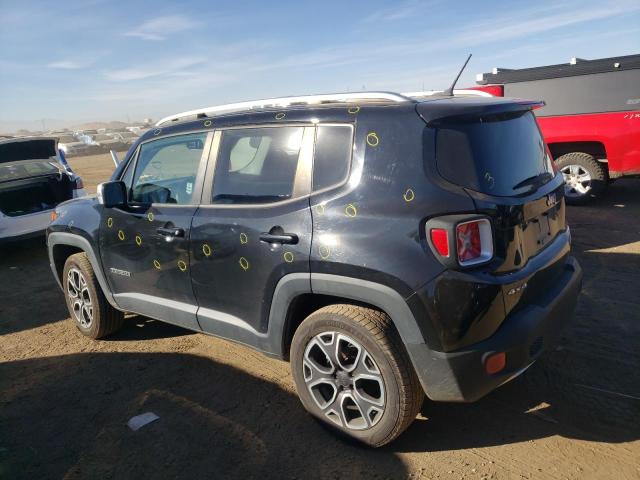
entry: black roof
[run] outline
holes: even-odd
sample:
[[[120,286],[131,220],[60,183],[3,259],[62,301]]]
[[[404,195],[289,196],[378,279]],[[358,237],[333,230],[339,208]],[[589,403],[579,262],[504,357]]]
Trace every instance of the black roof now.
[[[547,79],[577,76],[626,70],[640,69],[640,54],[630,55],[592,60],[588,60],[577,58],[574,64],[568,63],[521,69],[503,69],[499,68],[494,70],[497,73],[486,73],[482,74],[482,79],[478,79],[477,83],[482,85],[489,84],[504,84]]]

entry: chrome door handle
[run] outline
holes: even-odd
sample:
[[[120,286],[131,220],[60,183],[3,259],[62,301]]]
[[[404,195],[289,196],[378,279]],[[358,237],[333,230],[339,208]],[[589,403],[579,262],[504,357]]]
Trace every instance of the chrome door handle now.
[[[157,233],[165,237],[178,237],[183,238],[185,234],[185,232],[183,228],[174,228],[160,227],[156,229]]]
[[[264,242],[269,243],[293,244],[297,244],[299,239],[297,235],[293,234],[286,233],[280,234],[273,234],[265,232],[260,234],[260,240]]]

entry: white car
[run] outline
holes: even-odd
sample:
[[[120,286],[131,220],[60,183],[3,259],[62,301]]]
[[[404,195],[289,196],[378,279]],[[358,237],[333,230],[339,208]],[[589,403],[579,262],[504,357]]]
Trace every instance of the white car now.
[[[58,136],[58,149],[62,150],[66,156],[81,155],[88,153],[90,149],[89,145],[83,142],[78,140],[74,137],[70,135]]]
[[[12,138],[0,140],[0,241],[13,240],[42,234],[51,221],[56,206],[61,202],[86,195],[81,178],[75,174],[67,164],[63,154],[59,151],[56,138],[40,137],[28,137],[26,138]]]

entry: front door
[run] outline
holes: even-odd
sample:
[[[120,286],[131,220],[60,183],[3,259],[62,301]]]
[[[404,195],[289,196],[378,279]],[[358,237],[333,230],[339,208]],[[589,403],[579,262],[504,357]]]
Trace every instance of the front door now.
[[[203,190],[203,204],[194,217],[191,236],[192,282],[199,305],[198,319],[203,331],[259,347],[268,330],[268,318],[275,287],[283,276],[294,273],[308,274],[312,226],[312,220],[309,206],[310,174],[314,127],[288,126],[228,129],[216,132],[213,142],[212,155]]]
[[[129,186],[129,205],[125,208],[103,208],[100,237],[103,266],[116,301],[122,309],[193,329],[199,329],[196,316],[197,305],[191,284],[189,246],[192,219],[200,199],[207,153],[208,133],[194,133],[156,138],[141,145],[124,172],[122,180]]]

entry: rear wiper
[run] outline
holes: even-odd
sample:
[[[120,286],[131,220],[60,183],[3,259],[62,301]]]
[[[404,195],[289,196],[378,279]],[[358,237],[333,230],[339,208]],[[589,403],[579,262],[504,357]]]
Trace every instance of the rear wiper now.
[[[546,183],[553,178],[552,174],[548,172],[544,172],[534,176],[529,177],[526,179],[520,182],[513,187],[513,191],[526,186],[538,187]]]

